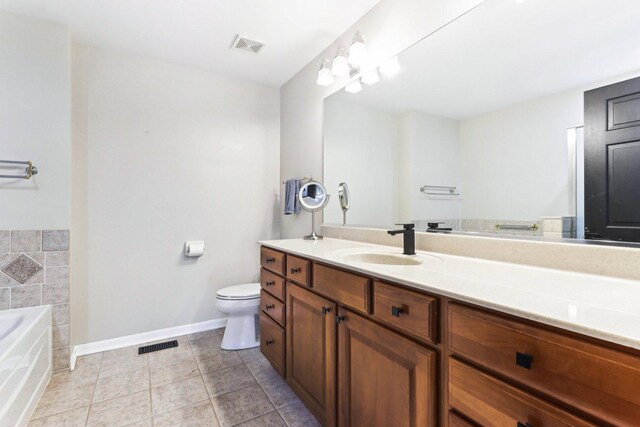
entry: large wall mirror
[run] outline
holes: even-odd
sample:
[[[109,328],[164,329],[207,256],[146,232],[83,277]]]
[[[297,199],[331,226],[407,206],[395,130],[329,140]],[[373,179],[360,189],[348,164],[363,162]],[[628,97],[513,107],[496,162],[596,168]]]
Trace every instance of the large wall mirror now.
[[[603,149],[603,171],[596,173],[590,168],[589,151],[583,148],[594,129],[585,126],[585,92],[640,77],[640,2],[633,0],[489,0],[398,55],[401,72],[351,94],[342,89],[324,100],[324,182],[329,192],[336,191],[342,181],[349,184],[351,198],[348,225],[386,227],[396,223],[414,221],[417,230],[488,233],[499,235],[521,235],[542,238],[583,238],[640,241],[640,142],[640,105],[633,93],[640,93],[640,82],[608,92],[596,92],[596,102],[610,106],[597,113],[604,121],[618,120],[624,134],[614,142],[625,150]],[[585,183],[599,174],[608,195],[601,200],[608,212],[606,228],[627,227],[622,235],[589,230],[589,195],[585,196]],[[324,223],[342,224],[342,211],[336,197],[325,209]],[[607,140],[611,127],[602,129]]]

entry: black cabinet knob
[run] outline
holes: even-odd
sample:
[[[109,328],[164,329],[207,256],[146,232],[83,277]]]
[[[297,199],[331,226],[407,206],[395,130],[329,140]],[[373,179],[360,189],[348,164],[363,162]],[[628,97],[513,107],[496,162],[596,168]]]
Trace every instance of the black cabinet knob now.
[[[268,281],[264,283],[266,284],[265,285],[268,287],[275,285],[275,282],[273,281]]]
[[[274,344],[275,341],[272,339],[268,339],[270,340],[265,340],[265,344],[268,346]]]
[[[275,308],[275,305],[273,304],[269,304],[265,306],[266,310],[270,310]]]
[[[275,258],[271,257],[267,257],[266,260],[265,260],[267,264],[272,263],[276,262],[275,261]]]
[[[339,324],[342,322],[343,322],[347,319],[346,318],[345,316],[336,315],[335,318],[336,323]]]
[[[400,307],[392,306],[392,315],[396,317],[400,317],[400,313],[401,314],[404,312],[402,307]]]
[[[330,312],[331,312],[331,307],[325,307],[323,306],[321,310],[324,315],[325,315]]]
[[[526,353],[516,352],[516,365],[530,370],[532,367],[533,359],[533,355]]]
[[[301,272],[303,270],[300,268],[291,268],[290,271],[293,275],[294,274]]]

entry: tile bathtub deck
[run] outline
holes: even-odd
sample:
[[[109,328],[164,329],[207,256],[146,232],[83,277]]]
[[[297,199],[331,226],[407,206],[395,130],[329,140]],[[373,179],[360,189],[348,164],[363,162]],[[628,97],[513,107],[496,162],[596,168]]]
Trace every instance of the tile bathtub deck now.
[[[224,427],[237,426],[249,427],[256,426],[310,427],[319,425],[257,348],[237,351],[224,351],[219,348],[224,330],[215,330],[175,338],[180,343],[178,347],[138,356],[136,346],[80,357],[73,372],[57,375],[52,378],[31,419],[29,426],[218,426]]]

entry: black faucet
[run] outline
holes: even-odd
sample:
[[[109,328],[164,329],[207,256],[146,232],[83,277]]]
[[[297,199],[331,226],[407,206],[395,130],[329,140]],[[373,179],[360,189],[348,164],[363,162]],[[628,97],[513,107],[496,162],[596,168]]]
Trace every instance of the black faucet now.
[[[404,226],[402,230],[391,230],[387,233],[393,236],[402,233],[404,236],[404,249],[403,254],[408,255],[415,255],[415,235],[414,224],[413,223],[409,224],[396,224]]]

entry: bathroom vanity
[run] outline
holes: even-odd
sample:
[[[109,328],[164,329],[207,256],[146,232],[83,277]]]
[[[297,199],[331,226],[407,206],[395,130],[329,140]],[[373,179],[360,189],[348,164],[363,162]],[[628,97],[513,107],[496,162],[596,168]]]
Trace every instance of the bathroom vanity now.
[[[402,256],[397,248],[333,239],[317,242],[286,240],[261,242],[261,351],[324,426],[469,426],[474,425],[537,426],[637,425],[640,415],[640,328],[633,306],[633,290],[638,294],[638,282],[454,256],[420,252],[414,257]]]

